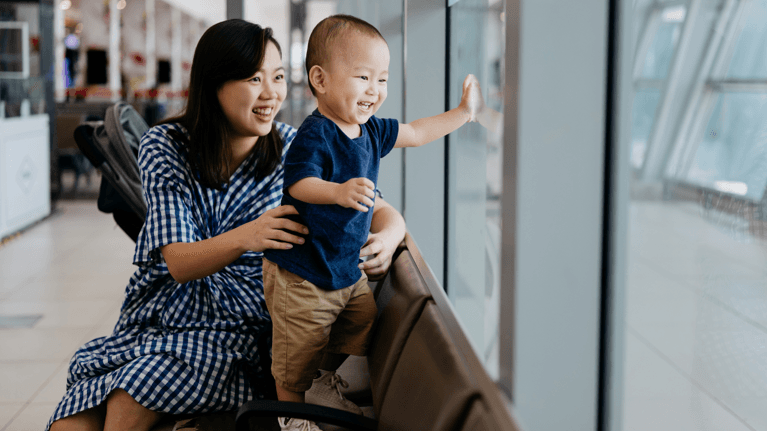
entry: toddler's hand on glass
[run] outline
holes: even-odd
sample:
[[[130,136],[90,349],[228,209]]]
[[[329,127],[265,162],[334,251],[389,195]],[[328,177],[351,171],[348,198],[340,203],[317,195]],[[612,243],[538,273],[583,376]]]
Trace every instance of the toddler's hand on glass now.
[[[482,96],[480,84],[474,75],[468,74],[463,83],[463,91],[460,105],[469,112],[469,122],[476,122],[480,113],[484,108],[484,101]]]
[[[342,207],[351,208],[364,212],[368,212],[373,205],[373,201],[375,197],[375,185],[370,179],[363,177],[359,178],[354,178],[338,185],[336,193],[336,203]]]

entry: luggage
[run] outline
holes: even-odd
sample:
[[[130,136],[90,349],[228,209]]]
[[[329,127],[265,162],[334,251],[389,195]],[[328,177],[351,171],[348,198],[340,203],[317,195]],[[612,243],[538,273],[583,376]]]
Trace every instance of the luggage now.
[[[74,136],[78,148],[101,173],[102,179],[97,204],[100,211],[112,214],[119,227],[135,242],[145,220],[147,208],[143,195],[137,158],[140,139],[149,128],[145,121],[132,106],[124,102],[119,102],[107,108],[104,121],[86,121],[75,129]]]

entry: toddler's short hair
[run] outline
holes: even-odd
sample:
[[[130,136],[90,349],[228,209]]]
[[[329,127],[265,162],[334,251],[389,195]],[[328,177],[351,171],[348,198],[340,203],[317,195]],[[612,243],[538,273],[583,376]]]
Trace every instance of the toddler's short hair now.
[[[308,76],[310,69],[315,65],[323,66],[331,58],[333,46],[338,38],[349,31],[354,30],[362,34],[373,37],[377,37],[386,42],[380,32],[371,24],[359,18],[353,16],[341,14],[337,14],[324,19],[313,29],[308,42],[306,61],[306,71]],[[312,94],[316,96],[315,90],[310,81],[309,84]]]

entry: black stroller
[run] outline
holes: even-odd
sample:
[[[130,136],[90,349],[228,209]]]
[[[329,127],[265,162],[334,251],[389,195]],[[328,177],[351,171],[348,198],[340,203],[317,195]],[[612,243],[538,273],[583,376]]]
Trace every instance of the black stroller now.
[[[107,108],[103,121],[87,121],[75,128],[74,137],[78,148],[101,173],[102,177],[97,204],[99,210],[105,213],[111,213],[119,227],[135,242],[145,221],[147,207],[143,194],[137,159],[140,139],[149,128],[145,121],[132,106],[124,102],[119,102]]]

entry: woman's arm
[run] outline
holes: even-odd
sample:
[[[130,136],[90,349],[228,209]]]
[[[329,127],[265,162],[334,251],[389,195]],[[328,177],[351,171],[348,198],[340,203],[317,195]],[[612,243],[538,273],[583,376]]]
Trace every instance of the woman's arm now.
[[[388,270],[391,263],[394,252],[405,237],[406,229],[405,221],[398,211],[380,197],[376,197],[371,226],[367,241],[361,250],[360,257],[371,256],[368,260],[360,264],[360,268],[364,270],[369,277],[373,279],[383,276]]]
[[[247,251],[253,251],[260,252],[266,249],[287,249],[292,248],[292,244],[300,244],[304,242],[303,238],[286,231],[291,231],[304,234],[308,233],[308,228],[284,217],[291,214],[298,214],[293,206],[281,206],[267,211],[255,220],[212,238],[190,243],[179,242],[166,245],[160,248],[171,275],[177,282],[183,283],[211,275],[219,271],[234,261]]]

